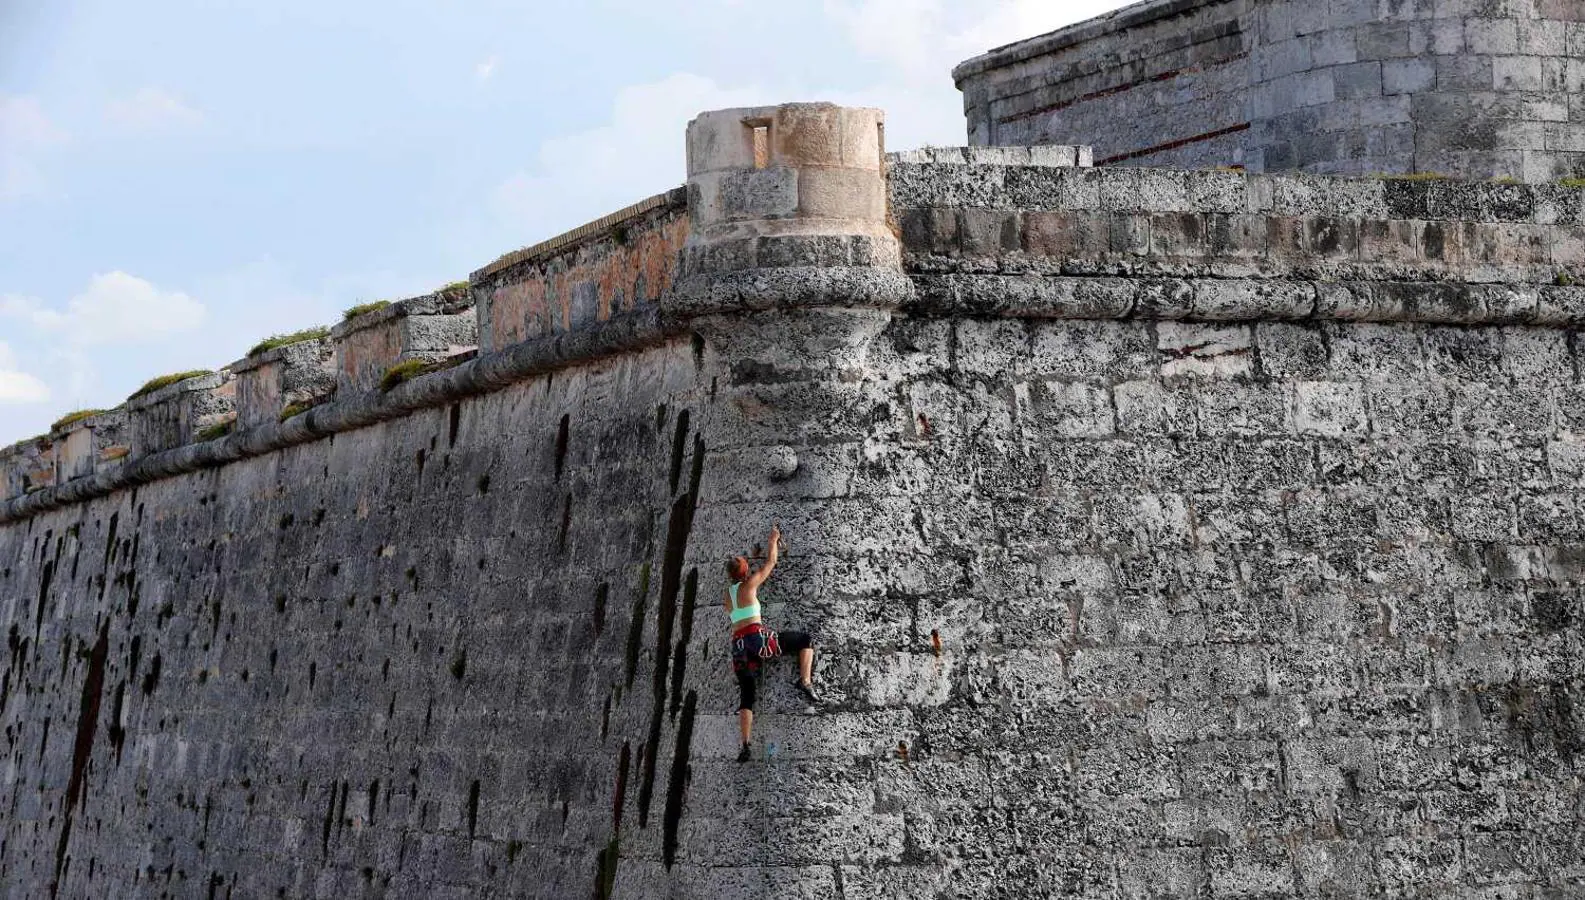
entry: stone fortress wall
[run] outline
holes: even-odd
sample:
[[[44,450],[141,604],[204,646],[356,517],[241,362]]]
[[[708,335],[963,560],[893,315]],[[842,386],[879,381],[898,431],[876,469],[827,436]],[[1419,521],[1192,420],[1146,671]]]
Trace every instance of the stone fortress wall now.
[[[934,148],[886,155],[878,111],[792,105],[706,113],[690,124],[688,186],[474,273],[479,348],[387,390],[348,387],[303,413],[198,442],[191,427],[227,403],[227,373],[157,398],[186,440],[60,469],[58,447],[119,441],[140,410],[10,450],[0,526],[1,727],[0,894],[11,896],[995,897],[1571,897],[1585,888],[1582,817],[1585,426],[1578,327],[1585,322],[1585,190],[1561,186],[1101,168],[1075,146]],[[806,710],[780,676],[766,682],[752,763],[736,764],[734,698],[719,608],[721,559],[760,542],[776,521],[790,542],[766,599],[771,624],[815,631],[827,704]],[[276,360],[275,402],[323,381],[323,350]]]
[[[1512,178],[1536,183],[1585,176],[1585,67],[1585,7],[1569,0],[1146,0],[1106,16],[992,51],[960,65],[954,74],[964,93],[971,144],[1093,143],[1099,164],[1184,167],[1241,166],[1254,171],[1297,170],[1331,174],[1436,173],[1468,178]]]

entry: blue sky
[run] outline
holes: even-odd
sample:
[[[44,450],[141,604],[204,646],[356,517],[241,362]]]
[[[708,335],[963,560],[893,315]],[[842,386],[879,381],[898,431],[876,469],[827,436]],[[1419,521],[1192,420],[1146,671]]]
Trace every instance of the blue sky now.
[[[891,147],[964,143],[961,99],[948,74],[952,65],[981,51],[1125,5],[1117,0],[742,0],[530,2],[443,0],[145,0],[0,0],[0,446],[43,430],[66,410],[114,405],[148,377],[175,370],[225,366],[267,334],[335,321],[353,303],[410,296],[459,278],[494,258],[682,182],[682,127],[698,111],[752,103],[818,100],[885,107]]]

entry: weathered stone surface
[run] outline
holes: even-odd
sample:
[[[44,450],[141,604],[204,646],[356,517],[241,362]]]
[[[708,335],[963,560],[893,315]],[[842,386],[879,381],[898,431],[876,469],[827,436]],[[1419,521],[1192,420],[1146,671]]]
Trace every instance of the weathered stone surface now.
[[[442,291],[395,302],[338,324],[331,331],[334,354],[334,383],[329,387],[347,394],[375,390],[391,367],[407,361],[434,362],[475,349],[479,345],[478,322],[474,307],[472,289]],[[316,385],[314,390],[300,391],[310,397],[323,397],[325,389]],[[309,368],[300,363],[297,367],[300,372]]]
[[[236,385],[228,370],[188,378],[146,394],[129,399],[125,405],[129,422],[131,457],[140,457],[189,444],[205,428],[218,423],[234,414]]]
[[[1565,304],[1585,272],[1585,190],[1558,186],[1127,169],[1057,169],[986,167],[986,178],[975,182],[976,167],[894,161],[890,168],[892,201],[907,268],[918,275],[1129,277],[1141,285],[1161,278],[1225,280],[1230,287],[1264,280],[1267,293],[1293,290],[1273,283],[1441,283],[1460,287],[1425,288],[1438,296],[1474,291],[1484,297],[1523,296],[1507,313],[1536,308],[1536,290],[1552,292]],[[1415,304],[1393,297],[1383,315],[1400,316]]]
[[[325,400],[336,390],[335,361],[336,349],[329,339],[317,339],[287,345],[239,360],[228,367],[236,381],[237,428],[246,428],[276,421],[285,408],[293,404],[311,404]]]
[[[690,233],[687,192],[680,187],[548,241],[504,256],[472,275],[472,295],[476,297],[477,341],[482,351],[492,351],[538,337],[574,330],[619,314],[653,306],[669,291],[677,265],[677,253]]]
[[[1435,172],[1470,178],[1504,177],[1539,183],[1585,174],[1585,141],[1569,96],[1583,85],[1577,61],[1585,44],[1577,10],[1566,0],[1411,0],[1147,0],[1082,23],[994,50],[959,65],[953,74],[964,94],[970,145],[1093,144],[1098,164],[1201,168],[1238,165],[1256,171],[1298,170],[1341,174]]]
[[[5,819],[4,882],[21,893],[43,892],[57,875],[65,896],[204,891],[211,880],[245,894],[336,895],[360,885],[408,894],[561,879],[587,893],[594,882],[593,853],[608,841],[619,747],[642,745],[650,725],[650,658],[672,652],[632,611],[678,602],[676,584],[661,602],[662,572],[680,571],[682,547],[665,545],[671,489],[688,496],[691,481],[670,479],[675,442],[685,476],[696,446],[687,411],[697,392],[693,355],[686,342],[553,379],[540,378],[462,405],[445,406],[218,470],[173,478],[30,520],[45,550],[35,553],[27,526],[8,528],[1,560],[10,633],[5,716],[14,755],[6,792],[30,801]],[[667,737],[657,775],[631,776],[654,785],[649,826],[661,827],[674,721],[660,713]],[[629,641],[646,680],[618,701]],[[595,399],[612,389],[629,398],[618,412]]]

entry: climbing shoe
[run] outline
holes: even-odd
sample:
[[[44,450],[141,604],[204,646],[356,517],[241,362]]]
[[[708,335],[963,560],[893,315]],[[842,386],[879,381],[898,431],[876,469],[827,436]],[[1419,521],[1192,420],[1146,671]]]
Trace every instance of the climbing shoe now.
[[[794,680],[794,686],[807,700],[811,704],[817,704],[821,701],[811,682],[799,680]]]
[[[751,761],[752,756],[750,744],[743,744],[736,759],[740,763],[745,763]]]

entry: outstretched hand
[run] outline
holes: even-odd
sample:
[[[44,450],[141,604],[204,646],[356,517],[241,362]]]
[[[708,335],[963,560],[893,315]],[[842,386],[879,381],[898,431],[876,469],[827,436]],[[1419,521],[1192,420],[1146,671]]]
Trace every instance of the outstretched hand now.
[[[773,525],[769,537],[770,544],[774,547],[779,545],[781,538],[781,534],[778,526]]]

